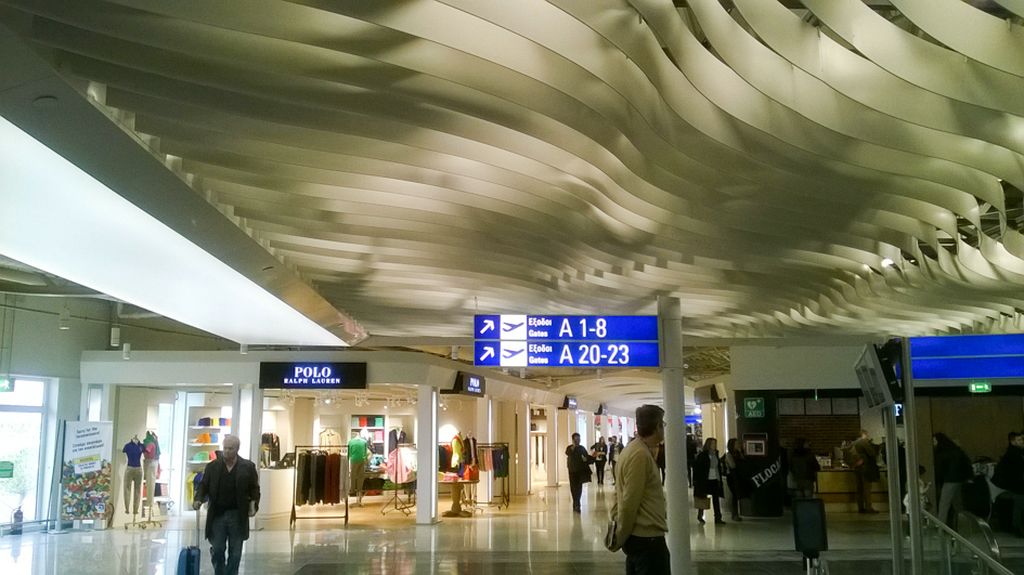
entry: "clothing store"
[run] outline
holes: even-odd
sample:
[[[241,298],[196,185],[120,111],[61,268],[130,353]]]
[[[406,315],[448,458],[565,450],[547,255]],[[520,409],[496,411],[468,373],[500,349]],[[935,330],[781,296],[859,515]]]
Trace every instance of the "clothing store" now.
[[[292,352],[283,351],[217,352],[133,352],[129,361],[117,352],[85,352],[82,362],[83,394],[95,399],[82,409],[82,421],[112,421],[120,465],[115,471],[115,517],[109,522],[128,527],[135,521],[162,521],[189,509],[192,494],[206,464],[217,456],[226,433],[240,436],[240,454],[259,465],[262,500],[255,522],[294,524],[302,519],[338,524],[377,524],[383,519],[421,524],[435,523],[446,510],[448,517],[469,517],[505,508],[513,496],[530,493],[528,465],[517,465],[516,460],[529,461],[529,405],[561,403],[562,396],[522,385],[516,378],[499,373],[484,375],[467,370],[466,364],[420,353],[396,351]],[[144,444],[148,433],[160,444],[148,464],[145,453],[136,459],[135,436]],[[430,469],[435,481],[417,481],[421,469]]]

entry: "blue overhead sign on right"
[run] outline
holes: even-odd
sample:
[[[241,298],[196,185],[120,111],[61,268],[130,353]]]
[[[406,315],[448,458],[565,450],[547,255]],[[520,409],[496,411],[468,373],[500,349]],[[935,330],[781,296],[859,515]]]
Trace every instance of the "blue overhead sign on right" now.
[[[979,335],[916,337],[910,338],[910,351],[914,380],[949,379],[1024,378],[1024,335],[1020,334],[1002,335]]]

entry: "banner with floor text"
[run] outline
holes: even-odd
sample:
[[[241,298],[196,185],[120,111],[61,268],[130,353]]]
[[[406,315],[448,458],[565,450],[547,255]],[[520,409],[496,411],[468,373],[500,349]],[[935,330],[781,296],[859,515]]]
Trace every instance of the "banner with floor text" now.
[[[106,517],[110,504],[112,480],[113,422],[66,422],[61,487],[61,519],[66,520],[101,519]]]

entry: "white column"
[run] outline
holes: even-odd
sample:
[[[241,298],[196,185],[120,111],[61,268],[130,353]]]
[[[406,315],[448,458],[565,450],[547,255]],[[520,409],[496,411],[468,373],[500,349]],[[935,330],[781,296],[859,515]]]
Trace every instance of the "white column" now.
[[[241,410],[241,394],[242,384],[236,383],[232,385],[231,392],[231,404],[232,408],[231,415],[231,419],[230,434],[239,435],[240,416]]]
[[[902,348],[902,371],[905,395],[903,404],[904,422],[906,433],[906,442],[907,488],[910,496],[908,510],[910,530],[911,573],[917,575],[923,572],[923,525],[920,502],[920,488],[917,480],[918,454],[915,396],[910,348],[910,338],[904,337],[901,342]],[[895,513],[896,509],[890,509],[889,513]]]
[[[254,461],[258,461],[260,454],[262,430],[263,428],[263,416],[264,394],[263,390],[257,385],[253,386],[252,394],[251,417],[251,426],[250,433],[252,438],[251,442],[250,459]]]
[[[678,298],[658,297],[660,363],[667,425],[665,434],[666,464],[665,490],[668,508],[668,532],[666,538],[667,547],[671,550],[671,570],[675,573],[689,573],[691,559],[688,515],[689,511],[687,495],[687,463],[685,425],[685,406],[680,303]]]
[[[556,468],[559,479],[568,481],[568,471],[565,457],[563,454],[565,449],[571,442],[571,435],[573,432],[574,423],[572,414],[575,413],[565,409],[560,409],[556,411],[559,425],[559,434],[558,434],[555,447],[557,455],[556,459],[552,461]]]
[[[490,397],[485,397],[476,401],[477,416],[476,419],[476,438],[479,443],[493,443],[493,422],[492,401]],[[490,502],[492,498],[493,479],[492,472],[481,472],[481,479],[478,488],[478,499],[483,502]]]
[[[529,495],[532,491],[532,468],[531,453],[532,449],[530,433],[531,416],[530,403],[519,400],[516,404],[516,411],[518,415],[518,425],[516,431],[518,437],[516,458],[517,464],[516,482],[520,487],[517,493],[525,495]]]
[[[416,523],[420,525],[430,525],[438,522],[437,501],[438,496],[437,479],[438,462],[437,457],[437,413],[438,393],[436,388],[423,385],[418,388],[417,417],[417,492]]]
[[[546,435],[546,444],[547,450],[546,459],[547,487],[557,487],[559,483],[558,478],[558,472],[560,459],[559,455],[560,451],[558,447],[558,432],[559,428],[557,415],[558,411],[556,406],[545,406],[548,427]]]

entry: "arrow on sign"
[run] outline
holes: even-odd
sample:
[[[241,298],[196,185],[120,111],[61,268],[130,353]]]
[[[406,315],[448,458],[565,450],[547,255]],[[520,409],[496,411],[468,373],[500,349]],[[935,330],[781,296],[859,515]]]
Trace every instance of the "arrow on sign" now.
[[[479,333],[482,335],[486,333],[495,329],[495,325],[493,320],[488,319],[483,321],[483,326]]]
[[[494,356],[495,352],[493,347],[488,346],[484,348],[485,350],[481,357],[479,361],[484,361]],[[493,328],[493,323],[492,326]]]

